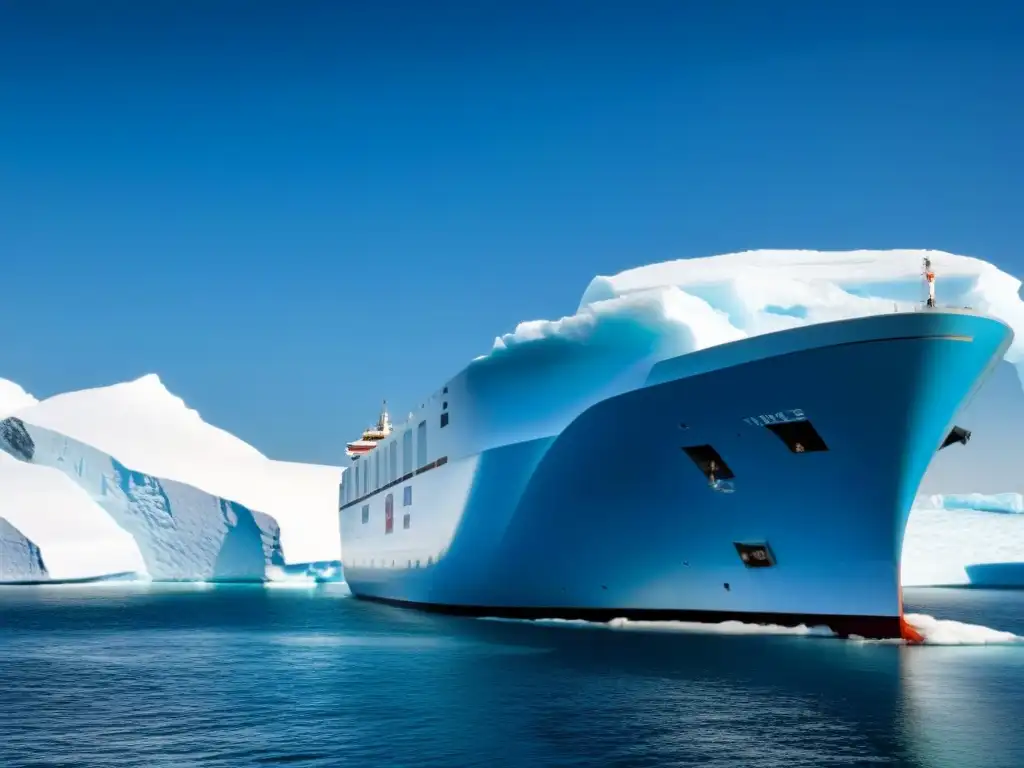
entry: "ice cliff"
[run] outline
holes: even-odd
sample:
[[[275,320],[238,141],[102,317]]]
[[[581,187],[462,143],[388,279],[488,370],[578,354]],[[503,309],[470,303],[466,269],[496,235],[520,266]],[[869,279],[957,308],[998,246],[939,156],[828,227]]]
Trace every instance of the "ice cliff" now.
[[[61,395],[39,402],[12,383],[0,380],[0,417],[14,409],[17,415],[0,420],[0,519],[6,524],[0,558],[0,581],[75,580],[128,573],[159,580],[260,580],[311,561],[336,563],[340,558],[336,503],[339,468],[271,461],[239,439],[206,423],[152,375],[122,384]],[[41,566],[35,566],[29,552],[38,553]]]
[[[211,495],[227,499],[274,517],[281,527],[281,542],[288,562],[300,563],[324,560],[337,560],[340,556],[337,513],[337,497],[341,471],[340,467],[275,461],[228,432],[208,424],[180,398],[170,393],[157,375],[149,374],[133,381],[53,396],[16,414],[28,424],[54,431],[106,453],[133,470],[190,485]]]
[[[60,471],[86,493],[137,544],[147,575],[155,580],[195,579],[218,580],[263,580],[268,565],[283,565],[279,526],[272,517],[175,481],[159,478],[129,469],[112,456],[58,433],[28,424],[13,416],[0,421],[0,449],[23,462]]]
[[[6,520],[0,517],[0,583],[23,580],[34,581],[48,580],[49,576],[39,548]]]

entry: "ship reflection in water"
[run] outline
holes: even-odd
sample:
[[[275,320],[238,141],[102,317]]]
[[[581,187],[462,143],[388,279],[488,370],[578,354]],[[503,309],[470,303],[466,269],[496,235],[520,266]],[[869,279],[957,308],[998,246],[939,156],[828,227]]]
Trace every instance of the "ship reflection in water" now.
[[[151,768],[201,763],[209,768],[246,765],[351,766],[779,766],[784,768],[871,765],[923,768],[1020,768],[1024,763],[1024,644],[1001,647],[904,647],[831,638],[635,630],[442,616],[349,599],[343,585],[327,584],[293,589],[116,585],[101,587],[0,589],[0,686],[19,695],[0,698],[0,765],[23,765],[74,754],[78,765],[123,766],[127,756]],[[1024,635],[1024,592],[968,590],[909,590],[907,610],[979,624]]]

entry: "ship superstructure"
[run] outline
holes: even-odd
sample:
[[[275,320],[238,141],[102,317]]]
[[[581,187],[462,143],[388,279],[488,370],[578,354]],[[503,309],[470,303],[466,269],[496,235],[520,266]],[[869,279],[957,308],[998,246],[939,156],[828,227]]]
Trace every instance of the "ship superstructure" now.
[[[386,439],[394,430],[387,410],[387,403],[385,399],[376,424],[364,430],[360,439],[347,443],[346,448],[346,455],[352,460],[357,459],[373,450],[379,442]]]

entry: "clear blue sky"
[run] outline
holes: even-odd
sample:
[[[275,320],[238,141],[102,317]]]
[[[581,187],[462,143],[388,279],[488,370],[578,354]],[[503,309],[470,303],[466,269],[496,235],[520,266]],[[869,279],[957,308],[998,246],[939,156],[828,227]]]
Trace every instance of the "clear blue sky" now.
[[[386,396],[401,413],[521,321],[570,313],[591,276],[654,261],[758,247],[930,247],[977,255],[1021,275],[1024,180],[1024,15],[1020,2],[927,3],[825,0],[683,2],[289,2],[177,0],[29,2],[0,4],[0,373],[40,396],[132,378],[153,371],[206,418],[279,458],[335,462]]]

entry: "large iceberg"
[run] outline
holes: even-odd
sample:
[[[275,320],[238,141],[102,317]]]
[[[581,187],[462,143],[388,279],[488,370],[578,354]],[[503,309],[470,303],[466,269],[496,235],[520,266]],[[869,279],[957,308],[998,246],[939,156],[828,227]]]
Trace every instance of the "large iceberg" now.
[[[905,536],[902,557],[901,577],[904,586],[951,586],[972,584],[971,571],[973,566],[1016,563],[1024,565],[1024,516],[962,509],[914,509],[910,515]],[[990,577],[987,586],[1015,586],[1011,583],[997,583]],[[1011,569],[1003,569],[1000,575],[1006,575]]]
[[[496,338],[488,357],[497,359],[536,348],[539,342],[556,342],[564,349],[593,345],[622,350],[624,356],[640,359],[647,354],[681,354],[756,335],[825,321],[912,310],[924,304],[923,260],[928,257],[936,274],[939,306],[969,307],[1001,318],[1018,333],[1005,358],[1019,367],[1024,361],[1024,304],[1019,297],[1020,281],[984,260],[939,251],[911,250],[821,252],[808,250],[757,250],[700,258],[681,259],[629,269],[615,275],[593,277],[573,314],[557,320],[537,320],[520,323],[512,332]]]
[[[284,565],[279,526],[271,517],[181,483],[130,470],[113,457],[59,433],[27,424],[15,416],[0,421],[0,450],[21,461],[58,470],[86,492],[138,545],[146,575],[155,580],[234,580],[263,581],[268,565]]]
[[[1003,320],[1015,330],[1016,338],[1005,358],[1018,366],[1024,361],[1024,304],[1019,295],[1021,281],[983,260],[942,251],[901,249],[824,252],[809,250],[755,250],[702,258],[674,260],[627,270],[613,276],[596,276],[585,290],[576,315],[593,312],[607,301],[627,302],[642,296],[660,295],[662,303],[679,302],[682,295],[691,306],[704,308],[691,318],[665,313],[671,325],[688,325],[700,348],[730,340],[813,323],[907,310],[920,306],[925,298],[922,263],[928,257],[936,275],[939,306],[970,307]],[[516,334],[531,333],[531,323],[518,328]],[[718,319],[708,322],[709,312]]]
[[[232,434],[207,423],[180,398],[170,393],[156,374],[150,374],[132,381],[57,395],[15,413],[28,424],[56,432],[104,452],[137,472],[190,485],[211,495],[230,500],[273,517],[281,527],[281,543],[289,562],[300,563],[340,559],[337,501],[341,467],[271,460]]]
[[[341,468],[272,461],[241,440],[206,423],[163,387],[156,375],[121,384],[66,394],[38,402],[13,383],[0,380],[0,417],[13,410],[17,415],[0,421],[0,516],[5,523],[0,581],[78,580],[130,573],[157,580],[262,580],[309,563],[335,564],[341,559],[337,516],[337,485]],[[38,552],[46,573],[41,573],[26,552]],[[156,474],[154,467],[173,477]]]

